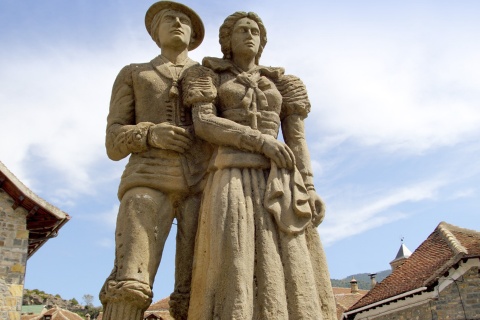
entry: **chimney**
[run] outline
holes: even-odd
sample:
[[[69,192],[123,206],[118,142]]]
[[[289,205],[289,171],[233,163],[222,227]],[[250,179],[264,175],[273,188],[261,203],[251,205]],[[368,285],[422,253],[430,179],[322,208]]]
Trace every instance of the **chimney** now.
[[[377,282],[375,277],[376,275],[376,273],[371,273],[373,274],[369,274],[371,281],[371,289],[372,289],[376,286]]]
[[[351,287],[351,293],[354,294],[358,293],[359,292],[357,280],[356,279],[352,277],[352,280],[350,281]]]

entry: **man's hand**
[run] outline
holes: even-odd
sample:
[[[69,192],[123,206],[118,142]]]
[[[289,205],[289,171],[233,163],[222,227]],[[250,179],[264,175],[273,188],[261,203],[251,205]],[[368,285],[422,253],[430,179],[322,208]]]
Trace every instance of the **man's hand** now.
[[[286,168],[290,169],[293,168],[295,156],[289,147],[284,143],[268,135],[262,146],[262,153],[270,159],[274,161],[279,168]]]
[[[318,227],[323,220],[325,216],[325,204],[318,194],[316,192],[313,188],[312,190],[308,190],[309,198],[309,203],[312,210],[312,222],[315,227]]]
[[[189,149],[193,141],[191,135],[188,131],[183,128],[172,125],[168,123],[164,122],[159,124],[154,125],[149,128],[148,137],[148,144],[153,147],[161,149],[172,150],[180,153],[184,153],[188,149]]]

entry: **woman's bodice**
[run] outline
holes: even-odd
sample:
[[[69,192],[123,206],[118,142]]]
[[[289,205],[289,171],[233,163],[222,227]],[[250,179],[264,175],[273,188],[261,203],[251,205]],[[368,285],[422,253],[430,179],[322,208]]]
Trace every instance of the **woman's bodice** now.
[[[219,81],[217,101],[217,108],[218,116],[222,117],[243,125],[256,129],[265,134],[277,137],[280,123],[280,115],[282,103],[282,96],[273,82],[268,78],[260,74],[258,70],[236,74],[228,70],[219,74]]]

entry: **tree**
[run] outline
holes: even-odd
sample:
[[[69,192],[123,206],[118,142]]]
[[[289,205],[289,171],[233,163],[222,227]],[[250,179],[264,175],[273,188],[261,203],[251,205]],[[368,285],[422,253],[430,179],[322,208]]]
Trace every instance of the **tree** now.
[[[84,294],[82,298],[84,302],[86,307],[93,307],[93,297],[94,299],[93,295],[88,294]]]

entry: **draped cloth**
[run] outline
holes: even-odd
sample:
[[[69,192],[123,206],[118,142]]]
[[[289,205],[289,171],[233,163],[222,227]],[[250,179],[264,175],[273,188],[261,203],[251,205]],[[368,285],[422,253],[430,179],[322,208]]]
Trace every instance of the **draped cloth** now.
[[[278,226],[283,232],[292,233],[297,233],[303,231],[307,225],[311,222],[312,214],[308,200],[309,196],[300,173],[296,167],[292,170],[284,169],[279,169],[276,164],[272,161],[271,165],[271,169],[269,174],[264,202],[264,206],[269,213],[273,215]]]

